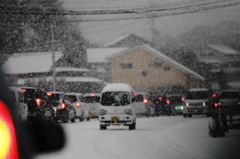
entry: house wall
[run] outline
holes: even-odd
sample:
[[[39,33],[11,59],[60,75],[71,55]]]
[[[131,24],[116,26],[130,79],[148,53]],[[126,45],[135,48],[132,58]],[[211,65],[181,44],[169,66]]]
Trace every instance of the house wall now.
[[[145,91],[150,92],[152,88],[157,87],[165,86],[167,87],[175,85],[182,85],[186,86],[186,88],[195,86],[196,82],[195,83],[195,79],[191,78],[186,74],[180,71],[176,68],[170,64],[160,59],[152,54],[147,52],[141,48],[137,48],[127,53],[118,56],[112,59],[111,66],[112,70],[111,71],[112,78],[112,82],[116,83],[117,82],[129,83],[132,87],[140,91]],[[132,68],[128,69],[122,69],[121,66],[122,63],[132,63]],[[149,66],[152,61],[161,63],[161,67],[154,68]],[[143,71],[146,71],[146,76],[143,76]],[[168,70],[163,70],[167,67],[171,68]]]

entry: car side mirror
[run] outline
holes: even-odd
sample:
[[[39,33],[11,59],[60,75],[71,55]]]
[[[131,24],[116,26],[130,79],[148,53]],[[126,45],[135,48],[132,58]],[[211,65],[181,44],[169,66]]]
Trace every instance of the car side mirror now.
[[[65,134],[63,128],[59,125],[55,123],[50,124],[46,124],[26,123],[26,130],[30,137],[30,140],[34,142],[33,146],[35,146],[33,148],[36,154],[38,154],[52,152],[60,150],[64,147],[66,141],[65,136]]]

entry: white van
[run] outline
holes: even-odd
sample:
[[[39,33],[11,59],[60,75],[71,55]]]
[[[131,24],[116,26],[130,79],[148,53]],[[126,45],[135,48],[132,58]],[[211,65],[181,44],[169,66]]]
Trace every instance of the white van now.
[[[113,84],[109,84],[104,87],[101,93],[100,104],[99,118],[100,124],[100,129],[102,130],[107,128],[107,126],[114,125],[120,125],[129,126],[130,131],[131,130],[135,129],[136,125],[136,114],[135,109],[133,103],[134,96],[133,89],[130,85],[123,83],[111,83]]]
[[[11,99],[16,106],[18,111],[19,119],[21,120],[25,120],[23,121],[27,120],[28,109],[27,105],[24,101],[24,94],[21,88],[19,87],[15,87],[11,86],[10,88],[9,86],[10,91]]]

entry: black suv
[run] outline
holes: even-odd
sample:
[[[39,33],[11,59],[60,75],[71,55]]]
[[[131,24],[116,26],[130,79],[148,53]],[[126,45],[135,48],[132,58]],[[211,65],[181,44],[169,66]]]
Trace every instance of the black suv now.
[[[27,104],[28,108],[28,112],[27,119],[28,121],[39,122],[50,121],[53,119],[53,115],[52,114],[53,111],[47,101],[46,91],[33,87],[22,87],[22,91],[24,94],[24,102]],[[48,115],[49,114],[51,115]]]

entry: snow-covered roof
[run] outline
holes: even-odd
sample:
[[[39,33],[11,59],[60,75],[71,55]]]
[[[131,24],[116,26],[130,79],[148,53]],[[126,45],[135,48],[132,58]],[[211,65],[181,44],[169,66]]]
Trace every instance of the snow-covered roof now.
[[[103,88],[102,92],[107,92],[122,91],[129,92],[133,91],[133,89],[129,84],[123,83],[112,83],[107,85]]]
[[[150,53],[151,53],[161,59],[164,60],[164,61],[169,63],[176,67],[178,69],[185,73],[189,74],[197,78],[198,79],[202,80],[202,81],[206,79],[202,76],[193,71],[186,67],[182,65],[176,61],[167,56],[151,47],[148,45],[141,45],[131,48],[123,50],[123,51],[116,54],[114,54],[106,58],[106,59],[110,60],[122,54],[129,52],[134,49],[139,48],[141,48],[149,52]]]
[[[16,74],[35,73],[40,73],[49,72],[52,66],[52,52],[38,52],[36,53],[32,52],[30,53],[20,53],[14,54],[4,63],[2,67],[5,72],[5,74]],[[58,51],[56,52],[55,53],[55,61],[56,61],[63,56],[63,53],[59,51]]]
[[[87,49],[87,62],[90,63],[96,63],[101,62],[99,63],[104,63],[108,62],[105,58],[112,55],[127,49],[128,48],[93,48],[91,49]]]
[[[56,72],[64,72],[68,71],[81,72],[89,72],[89,70],[85,68],[81,68],[71,67],[56,67],[55,70],[56,68]]]
[[[110,42],[105,44],[104,47],[108,47],[123,40],[124,39],[125,39],[132,35],[133,34],[128,34],[123,36],[122,36]]]
[[[67,82],[92,82],[103,83],[105,82],[101,80],[96,78],[88,77],[56,77],[56,79],[57,81],[64,80]],[[30,81],[37,82],[42,80],[51,81],[53,80],[53,77],[49,76],[45,78],[19,78],[17,82],[18,85],[22,85],[25,84],[26,81]]]
[[[232,49],[226,46],[221,45],[217,45],[216,44],[212,45],[208,45],[209,47],[213,49],[223,53],[226,54],[238,54],[238,51]]]

